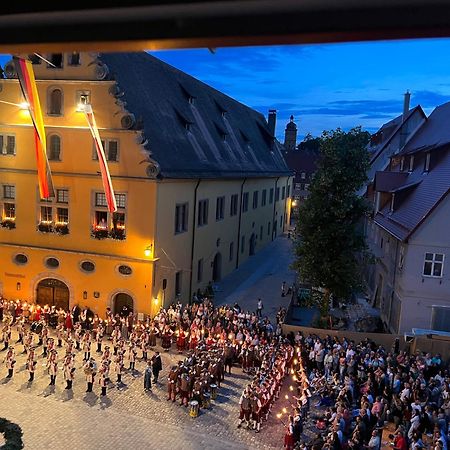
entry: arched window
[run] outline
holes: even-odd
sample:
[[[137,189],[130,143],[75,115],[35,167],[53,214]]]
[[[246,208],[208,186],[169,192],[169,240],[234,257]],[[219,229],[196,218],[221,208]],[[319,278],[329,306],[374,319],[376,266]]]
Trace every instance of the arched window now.
[[[49,97],[49,106],[48,111],[50,115],[62,115],[62,90],[58,88],[51,90]]]
[[[48,148],[47,152],[49,160],[58,161],[62,158],[60,158],[61,148],[61,138],[57,135],[51,135],[48,140]]]

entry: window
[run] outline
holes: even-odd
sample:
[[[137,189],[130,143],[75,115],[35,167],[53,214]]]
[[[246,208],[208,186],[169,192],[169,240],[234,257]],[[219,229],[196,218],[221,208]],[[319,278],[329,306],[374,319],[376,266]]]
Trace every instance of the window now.
[[[132,269],[130,266],[126,265],[120,265],[117,270],[122,275],[126,276],[130,276],[132,273]]]
[[[28,58],[31,62],[34,65],[41,64],[41,58],[35,54],[30,54],[29,53]]]
[[[117,208],[125,208],[126,206],[126,194],[115,194]]]
[[[277,187],[275,193],[275,201],[279,201],[280,197],[280,187]]]
[[[274,188],[271,188],[269,194],[269,204],[272,204],[273,203],[274,193]]]
[[[208,213],[209,201],[210,200],[206,199],[204,200],[200,200],[198,204],[198,226],[202,226],[207,225],[208,221]]]
[[[430,159],[431,155],[429,151],[427,154],[426,152],[426,157],[424,167],[424,171],[427,172],[429,171],[430,161]]]
[[[180,296],[181,295],[182,283],[182,271],[180,271],[175,274],[175,294],[176,296]]]
[[[436,277],[440,278],[443,274],[444,254],[432,253],[426,253],[425,258],[423,272],[424,276],[432,277]]]
[[[281,199],[284,200],[286,195],[285,196],[286,192],[286,188],[284,185],[282,188],[282,192]]]
[[[268,222],[267,231],[267,235],[270,235],[271,222]]]
[[[247,212],[248,211],[249,193],[247,192],[246,191],[243,195],[242,206],[242,210],[243,212]]]
[[[220,196],[222,197],[218,197],[216,201],[216,221],[223,220],[224,218],[225,198],[224,196]]]
[[[0,151],[2,155],[15,155],[16,153],[15,135],[0,135]]]
[[[67,225],[69,221],[69,213],[68,208],[62,208],[58,207],[57,210],[57,217],[56,219],[57,223]]]
[[[41,206],[41,208],[40,221],[46,223],[51,223],[53,219],[52,218],[52,207],[50,206]]]
[[[229,245],[229,261],[232,261],[234,257],[234,242],[231,242]]]
[[[198,260],[197,269],[197,282],[201,282],[202,281],[203,271],[203,258],[202,258]]]
[[[239,197],[238,194],[234,194],[231,196],[230,211],[230,216],[234,216],[237,215],[238,209],[238,201]]]
[[[300,178],[303,180],[307,179],[306,178],[306,173],[305,172],[301,172],[301,174]]]
[[[11,203],[4,203],[4,215],[5,219],[15,219],[15,204]]]
[[[81,270],[85,272],[90,273],[94,271],[95,269],[95,265],[93,262],[89,261],[82,261],[80,265]]]
[[[53,69],[58,68],[62,68],[63,66],[63,54],[61,53],[53,53],[48,56],[48,59],[51,63],[52,64],[48,64],[47,67]]]
[[[256,209],[258,206],[258,196],[259,192],[258,191],[254,191],[253,194],[253,209]]]
[[[241,253],[244,253],[245,247],[245,236],[242,236],[241,239]]]
[[[98,239],[109,237],[113,239],[123,240],[126,236],[126,215],[125,211],[127,206],[127,197],[125,193],[115,193],[116,204],[119,211],[112,213],[109,212],[107,206],[107,200],[104,192],[95,192],[94,199],[93,224],[92,236]]]
[[[305,190],[309,190],[310,184],[305,184],[304,186]]]
[[[105,193],[96,193],[95,196],[95,206],[98,206],[107,207],[107,204],[106,197]]]
[[[49,101],[48,114],[57,116],[62,115],[62,90],[58,88],[55,88],[50,91],[49,97]]]
[[[52,268],[53,269],[58,268],[60,264],[59,260],[53,257],[50,257],[46,259],[45,264],[48,268]]]
[[[61,138],[57,135],[51,135],[48,140],[47,151],[48,159],[51,160],[56,161],[60,161],[61,143]]]
[[[409,161],[409,167],[408,171],[411,172],[413,171],[414,167],[414,155],[411,155]]]
[[[263,189],[262,191],[262,195],[261,204],[262,207],[266,205],[267,195],[267,189]]]
[[[3,198],[6,199],[15,199],[15,186],[13,185],[3,185]]]
[[[263,237],[263,227],[261,224],[260,229],[260,237],[259,237],[261,241]]]
[[[80,64],[80,53],[76,52],[72,52],[72,53],[68,55],[68,65],[73,66],[81,65]]]
[[[117,162],[119,161],[119,141],[116,139],[102,139],[101,141],[106,157],[108,161]],[[98,160],[98,156],[96,147],[94,143],[92,160]]]
[[[58,189],[56,190],[57,194],[57,198],[56,199],[58,203],[68,203],[69,201],[69,193],[68,189]]]
[[[175,210],[175,234],[186,232],[188,228],[188,203],[184,203],[182,204],[177,204]]]
[[[15,263],[19,265],[25,265],[28,261],[28,257],[24,254],[18,253],[20,254],[15,255],[14,260]]]

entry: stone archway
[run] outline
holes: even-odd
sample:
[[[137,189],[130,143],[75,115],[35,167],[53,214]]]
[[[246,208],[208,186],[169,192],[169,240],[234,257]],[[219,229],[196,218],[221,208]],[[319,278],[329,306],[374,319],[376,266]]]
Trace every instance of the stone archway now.
[[[213,262],[213,273],[212,277],[214,282],[217,282],[221,280],[222,257],[220,252],[217,252],[215,256]]]
[[[44,278],[37,284],[36,291],[36,304],[43,306],[47,305],[51,306],[55,306],[57,309],[61,308],[65,310],[69,310],[69,301],[70,295],[68,286],[63,282],[57,279],[53,278]]]
[[[129,315],[130,312],[134,314],[134,302],[132,296],[124,292],[120,292],[114,295],[113,302],[113,314],[119,314],[124,317]]]

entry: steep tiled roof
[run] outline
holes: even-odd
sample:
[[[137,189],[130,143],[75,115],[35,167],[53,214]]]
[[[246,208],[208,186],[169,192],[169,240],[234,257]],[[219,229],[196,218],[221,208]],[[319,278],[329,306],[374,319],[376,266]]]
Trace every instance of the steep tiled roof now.
[[[400,239],[405,240],[413,233],[428,216],[439,203],[448,193],[450,189],[450,144],[441,148],[441,152],[429,172],[424,172],[424,168],[423,164],[416,164],[415,168],[406,178],[402,186],[397,186],[397,191],[401,188],[410,188],[400,194],[403,198],[398,203],[391,212],[388,205],[376,214],[375,218],[375,222]]]
[[[148,142],[145,147],[151,154],[151,158],[159,164],[162,177],[177,178],[253,177],[290,174],[281,152],[281,145],[271,136],[264,116],[209,86],[144,52],[137,53],[109,53],[100,55],[100,59],[108,66],[111,77],[115,79],[124,94],[120,99],[126,102],[125,108],[135,115],[137,121],[142,123],[144,135]]]
[[[426,121],[405,146],[401,153],[402,154],[410,154],[424,150],[432,150],[445,144],[450,143],[450,128],[449,124],[450,118],[450,102],[448,102],[435,108]]]

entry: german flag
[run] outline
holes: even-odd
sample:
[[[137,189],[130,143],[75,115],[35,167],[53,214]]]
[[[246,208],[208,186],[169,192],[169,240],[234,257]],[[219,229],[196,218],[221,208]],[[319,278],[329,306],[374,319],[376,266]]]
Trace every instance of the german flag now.
[[[42,113],[32,65],[30,61],[14,56],[13,59],[20,86],[24,97],[29,106],[30,113],[34,127],[37,167],[40,196],[43,200],[55,196],[50,167],[47,156],[46,149],[46,138]]]

